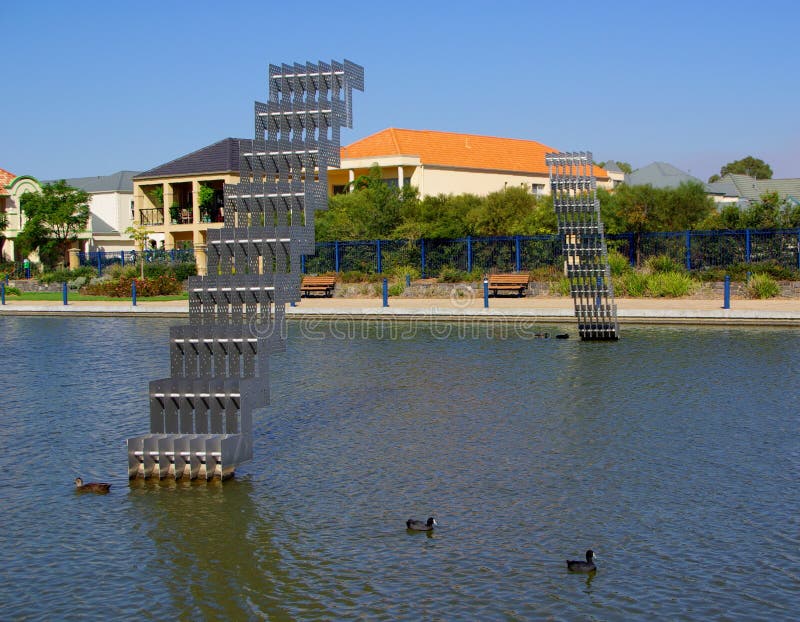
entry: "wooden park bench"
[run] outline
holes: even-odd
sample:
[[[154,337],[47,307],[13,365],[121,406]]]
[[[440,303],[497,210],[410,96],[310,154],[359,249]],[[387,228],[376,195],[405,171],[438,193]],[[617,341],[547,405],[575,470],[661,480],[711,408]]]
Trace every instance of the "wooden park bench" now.
[[[518,297],[524,296],[528,288],[530,275],[526,273],[515,273],[511,274],[496,274],[488,275],[488,289],[493,292],[496,297],[499,291],[512,291],[516,292]]]
[[[335,276],[304,276],[302,279],[300,288],[301,296],[306,295],[307,297],[310,293],[315,292],[323,293],[327,297],[331,297],[334,289],[336,278]]]

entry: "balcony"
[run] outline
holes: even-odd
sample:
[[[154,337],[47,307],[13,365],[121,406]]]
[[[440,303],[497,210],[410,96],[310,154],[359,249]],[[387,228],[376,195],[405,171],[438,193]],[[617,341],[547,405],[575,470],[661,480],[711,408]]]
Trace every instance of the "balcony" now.
[[[140,226],[160,226],[164,224],[163,210],[159,208],[140,209]]]

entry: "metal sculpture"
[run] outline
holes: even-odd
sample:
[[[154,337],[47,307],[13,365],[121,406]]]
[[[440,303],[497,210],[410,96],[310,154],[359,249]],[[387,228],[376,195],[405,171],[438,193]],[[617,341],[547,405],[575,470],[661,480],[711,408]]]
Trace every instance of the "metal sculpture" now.
[[[619,335],[617,314],[606,244],[597,196],[593,161],[591,152],[546,153],[546,162],[550,170],[551,191],[565,258],[565,273],[569,279],[580,335],[583,340],[617,340]]]
[[[348,61],[341,62],[269,66],[269,102],[255,104],[255,139],[240,143],[240,183],[225,187],[224,227],[207,231],[207,275],[189,279],[189,325],[170,328],[171,377],[150,382],[150,433],[128,440],[129,478],[229,478],[239,464],[253,458],[253,411],[269,404],[268,353],[284,349],[286,303],[300,301],[301,255],[314,253],[314,213],[327,206],[327,168],[340,165],[340,127],[352,127],[352,90],[363,90],[363,68]]]

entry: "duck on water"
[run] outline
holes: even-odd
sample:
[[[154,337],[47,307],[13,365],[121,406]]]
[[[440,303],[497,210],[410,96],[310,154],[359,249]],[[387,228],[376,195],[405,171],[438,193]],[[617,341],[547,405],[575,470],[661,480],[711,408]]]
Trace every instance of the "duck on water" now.
[[[594,552],[591,550],[586,550],[586,561],[576,560],[567,560],[566,562],[568,570],[572,572],[578,572],[587,573],[596,571],[596,566],[593,560],[595,559]]]
[[[84,483],[81,477],[76,477],[75,482],[76,490],[80,492],[91,492],[104,494],[109,492],[111,484],[94,482]]]
[[[407,529],[413,531],[432,531],[434,527],[438,524],[434,518],[435,517],[429,517],[426,522],[420,521],[422,520],[408,519],[406,522]]]

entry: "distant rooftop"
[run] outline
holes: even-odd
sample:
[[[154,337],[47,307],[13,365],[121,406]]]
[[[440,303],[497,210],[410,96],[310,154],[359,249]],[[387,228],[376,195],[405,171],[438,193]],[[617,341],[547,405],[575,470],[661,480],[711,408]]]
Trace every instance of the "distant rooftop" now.
[[[123,192],[132,193],[133,189],[133,184],[132,179],[139,173],[135,171],[120,171],[111,175],[90,177],[70,178],[64,180],[69,186],[80,189],[89,193],[116,192]],[[51,180],[43,183],[52,183],[59,180]]]
[[[520,172],[546,175],[550,173],[545,161],[545,153],[559,151],[536,141],[427,130],[416,130],[388,128],[359,140],[341,149],[341,158],[346,159],[360,159],[393,156],[411,156],[419,158],[421,165],[439,166],[465,169]],[[607,180],[606,170],[595,166],[595,176]]]
[[[676,188],[682,183],[692,182],[701,184],[709,194],[724,194],[724,192],[714,189],[700,179],[669,164],[664,162],[655,162],[626,175],[625,179],[625,183],[629,185],[650,185],[656,188]]]

